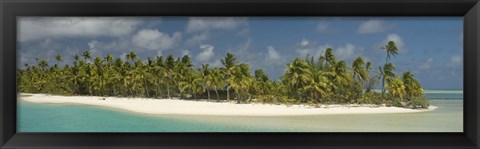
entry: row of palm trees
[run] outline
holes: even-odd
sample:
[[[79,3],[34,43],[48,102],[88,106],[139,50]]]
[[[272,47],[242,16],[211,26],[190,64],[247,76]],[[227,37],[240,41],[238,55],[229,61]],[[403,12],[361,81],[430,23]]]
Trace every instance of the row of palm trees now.
[[[261,102],[276,102],[325,104],[332,103],[393,103],[404,103],[403,106],[411,106],[412,101],[420,99],[426,100],[423,96],[423,90],[420,84],[410,72],[404,72],[400,78],[394,74],[395,67],[390,61],[392,57],[398,54],[398,50],[394,42],[390,41],[383,49],[387,52],[386,64],[379,68],[379,73],[375,74],[370,73],[373,67],[371,62],[367,62],[361,57],[356,58],[350,67],[342,60],[338,61],[333,53],[333,49],[329,48],[316,61],[313,57],[297,58],[286,65],[285,74],[275,81],[270,79],[262,69],[255,70],[252,75],[249,64],[239,63],[233,54],[228,53],[221,61],[223,67],[211,67],[207,64],[203,64],[198,68],[194,67],[188,55],[176,59],[171,55],[164,57],[149,58],[145,61],[141,61],[133,51],[122,58],[115,58],[109,54],[104,57],[93,57],[89,51],[85,51],[79,55],[75,55],[73,63],[69,65],[59,66],[63,59],[60,54],[55,57],[57,62],[51,66],[44,60],[37,60],[37,65],[31,66],[25,64],[25,69],[17,69],[18,92],[43,93],[69,95],[119,96],[128,97],[168,98],[191,99],[203,98],[229,101],[235,99],[237,103],[254,101]],[[372,90],[380,79],[382,80],[381,93],[377,93]],[[429,105],[420,105],[424,107]]]

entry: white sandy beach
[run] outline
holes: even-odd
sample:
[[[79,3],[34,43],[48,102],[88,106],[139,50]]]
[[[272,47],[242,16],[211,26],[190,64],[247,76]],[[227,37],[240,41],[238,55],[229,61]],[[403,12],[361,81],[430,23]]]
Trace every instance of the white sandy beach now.
[[[403,113],[424,112],[436,109],[436,107],[431,106],[427,109],[410,109],[395,107],[391,107],[368,105],[324,105],[319,108],[315,108],[307,106],[301,105],[285,106],[287,105],[257,104],[240,104],[221,102],[192,101],[173,99],[160,99],[138,98],[99,97],[97,96],[61,96],[41,94],[32,94],[20,93],[26,97],[19,97],[19,100],[38,103],[60,103],[79,104],[99,106],[115,108],[136,112],[150,114],[167,114],[190,115],[207,115],[230,116],[283,116],[306,115],[318,115],[341,114],[372,114],[395,113]],[[99,99],[105,98],[105,100],[101,100]]]

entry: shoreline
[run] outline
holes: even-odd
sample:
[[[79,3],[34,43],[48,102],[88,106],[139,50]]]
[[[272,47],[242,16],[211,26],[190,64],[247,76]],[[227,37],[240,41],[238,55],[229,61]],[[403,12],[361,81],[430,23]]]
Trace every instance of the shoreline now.
[[[344,105],[321,105],[320,108],[316,108],[304,105],[293,105],[289,106],[285,105],[263,104],[259,103],[239,104],[224,102],[194,101],[174,99],[131,98],[123,97],[78,96],[64,96],[41,94],[20,93],[17,100],[21,100],[36,103],[67,103],[74,104],[91,105],[119,109],[139,113],[161,115],[197,115],[220,116],[295,116],[318,115],[354,114],[378,114],[401,113],[410,113],[425,112],[434,110],[438,107],[431,106],[427,109],[411,109],[396,107],[391,107],[371,105],[360,105],[356,104]],[[100,99],[105,98],[105,100]]]

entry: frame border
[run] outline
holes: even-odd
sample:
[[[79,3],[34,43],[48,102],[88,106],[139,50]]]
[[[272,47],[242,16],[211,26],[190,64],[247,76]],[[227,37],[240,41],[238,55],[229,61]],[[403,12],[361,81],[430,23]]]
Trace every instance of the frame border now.
[[[381,148],[480,148],[480,117],[479,91],[480,77],[479,67],[480,49],[480,2],[476,0],[346,0],[339,1],[329,0],[242,0],[149,0],[132,1],[128,0],[102,0],[98,1],[90,0],[81,1],[75,0],[0,0],[0,83],[0,148],[71,148],[75,147],[116,148],[261,148]],[[16,127],[16,42],[16,16],[464,16],[464,133],[16,133]]]

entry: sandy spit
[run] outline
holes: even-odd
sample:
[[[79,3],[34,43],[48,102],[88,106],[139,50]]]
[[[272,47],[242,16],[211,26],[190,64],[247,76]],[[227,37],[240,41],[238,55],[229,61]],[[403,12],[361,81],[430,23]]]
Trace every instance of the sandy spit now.
[[[21,93],[18,99],[29,102],[42,103],[62,103],[79,104],[99,106],[121,109],[136,112],[150,114],[184,115],[206,115],[229,116],[288,116],[311,115],[353,114],[373,114],[396,113],[408,113],[432,111],[438,107],[431,106],[427,109],[411,109],[395,107],[391,107],[367,105],[323,105],[318,108],[302,105],[295,105],[289,106],[283,105],[261,104],[239,104],[223,102],[192,101],[173,99],[161,99],[139,98],[100,97],[98,96],[63,96],[40,94],[33,94]]]

